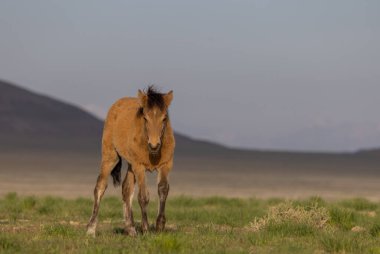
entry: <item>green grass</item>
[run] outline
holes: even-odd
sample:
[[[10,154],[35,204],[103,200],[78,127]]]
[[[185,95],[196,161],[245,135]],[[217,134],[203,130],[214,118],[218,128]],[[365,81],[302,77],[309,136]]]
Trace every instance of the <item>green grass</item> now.
[[[380,204],[363,199],[357,199],[328,202],[317,197],[304,200],[287,201],[280,199],[230,199],[218,197],[202,198],[178,197],[169,197],[167,204],[167,230],[162,233],[155,233],[153,225],[150,233],[133,238],[123,235],[122,206],[120,198],[112,197],[105,198],[101,204],[98,229],[96,238],[88,237],[85,233],[85,226],[91,213],[92,200],[82,198],[71,200],[53,197],[21,197],[13,192],[0,199],[0,253],[380,253]],[[154,222],[157,203],[153,200],[149,206],[149,215],[150,223]],[[134,213],[138,229],[140,214],[138,204],[134,203]],[[355,231],[354,227],[360,229]]]

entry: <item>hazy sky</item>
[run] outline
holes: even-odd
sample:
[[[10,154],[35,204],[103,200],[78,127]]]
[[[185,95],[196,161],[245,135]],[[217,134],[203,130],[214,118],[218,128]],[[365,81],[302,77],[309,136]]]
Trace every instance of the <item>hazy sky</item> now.
[[[171,116],[175,128],[180,132],[196,137],[216,141],[233,146],[267,149],[319,150],[340,151],[380,145],[380,1],[349,0],[287,1],[177,1],[107,1],[1,0],[0,8],[0,77],[26,87],[82,106],[101,116],[118,97],[136,94],[137,89],[156,83],[163,91],[174,89],[174,97]]]

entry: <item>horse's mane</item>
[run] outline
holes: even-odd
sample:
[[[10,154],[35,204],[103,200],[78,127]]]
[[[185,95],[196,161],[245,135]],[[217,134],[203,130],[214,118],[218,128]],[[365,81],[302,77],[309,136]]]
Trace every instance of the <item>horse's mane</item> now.
[[[148,98],[147,103],[148,108],[152,108],[156,106],[162,110],[165,108],[165,103],[164,99],[163,94],[159,92],[159,91],[155,86],[151,85],[150,85],[145,92]]]

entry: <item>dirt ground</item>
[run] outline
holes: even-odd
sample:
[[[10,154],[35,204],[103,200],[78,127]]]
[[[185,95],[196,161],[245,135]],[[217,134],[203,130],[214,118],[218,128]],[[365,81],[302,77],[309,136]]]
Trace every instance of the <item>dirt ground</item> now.
[[[329,199],[363,197],[376,201],[380,200],[380,173],[377,169],[380,160],[372,157],[338,156],[301,156],[294,158],[285,155],[270,157],[261,154],[257,156],[248,156],[228,158],[180,157],[176,159],[174,168],[170,176],[170,195],[209,196],[271,198],[269,197],[302,198],[313,196],[319,196]],[[96,156],[83,156],[79,154],[55,154],[33,153],[26,154],[2,153],[0,157],[0,196],[10,192],[16,192],[21,195],[54,196],[61,196],[66,198],[91,197],[98,171],[100,158]],[[151,198],[156,198],[156,172],[148,173],[148,181],[150,188]],[[110,179],[106,195],[120,195],[121,191],[120,187],[116,189],[112,186]],[[125,168],[121,171],[125,174]]]

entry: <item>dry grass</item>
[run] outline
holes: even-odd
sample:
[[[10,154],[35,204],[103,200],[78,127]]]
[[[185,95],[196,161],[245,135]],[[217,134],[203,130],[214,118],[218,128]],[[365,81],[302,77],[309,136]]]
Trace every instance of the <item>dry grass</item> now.
[[[268,214],[261,218],[255,218],[253,222],[249,225],[251,229],[256,232],[265,229],[274,225],[289,224],[293,224],[304,225],[311,228],[320,229],[326,227],[327,223],[330,219],[329,211],[324,207],[320,207],[316,204],[310,207],[306,207],[298,205],[295,206],[292,202],[287,202],[276,205],[270,208]]]

